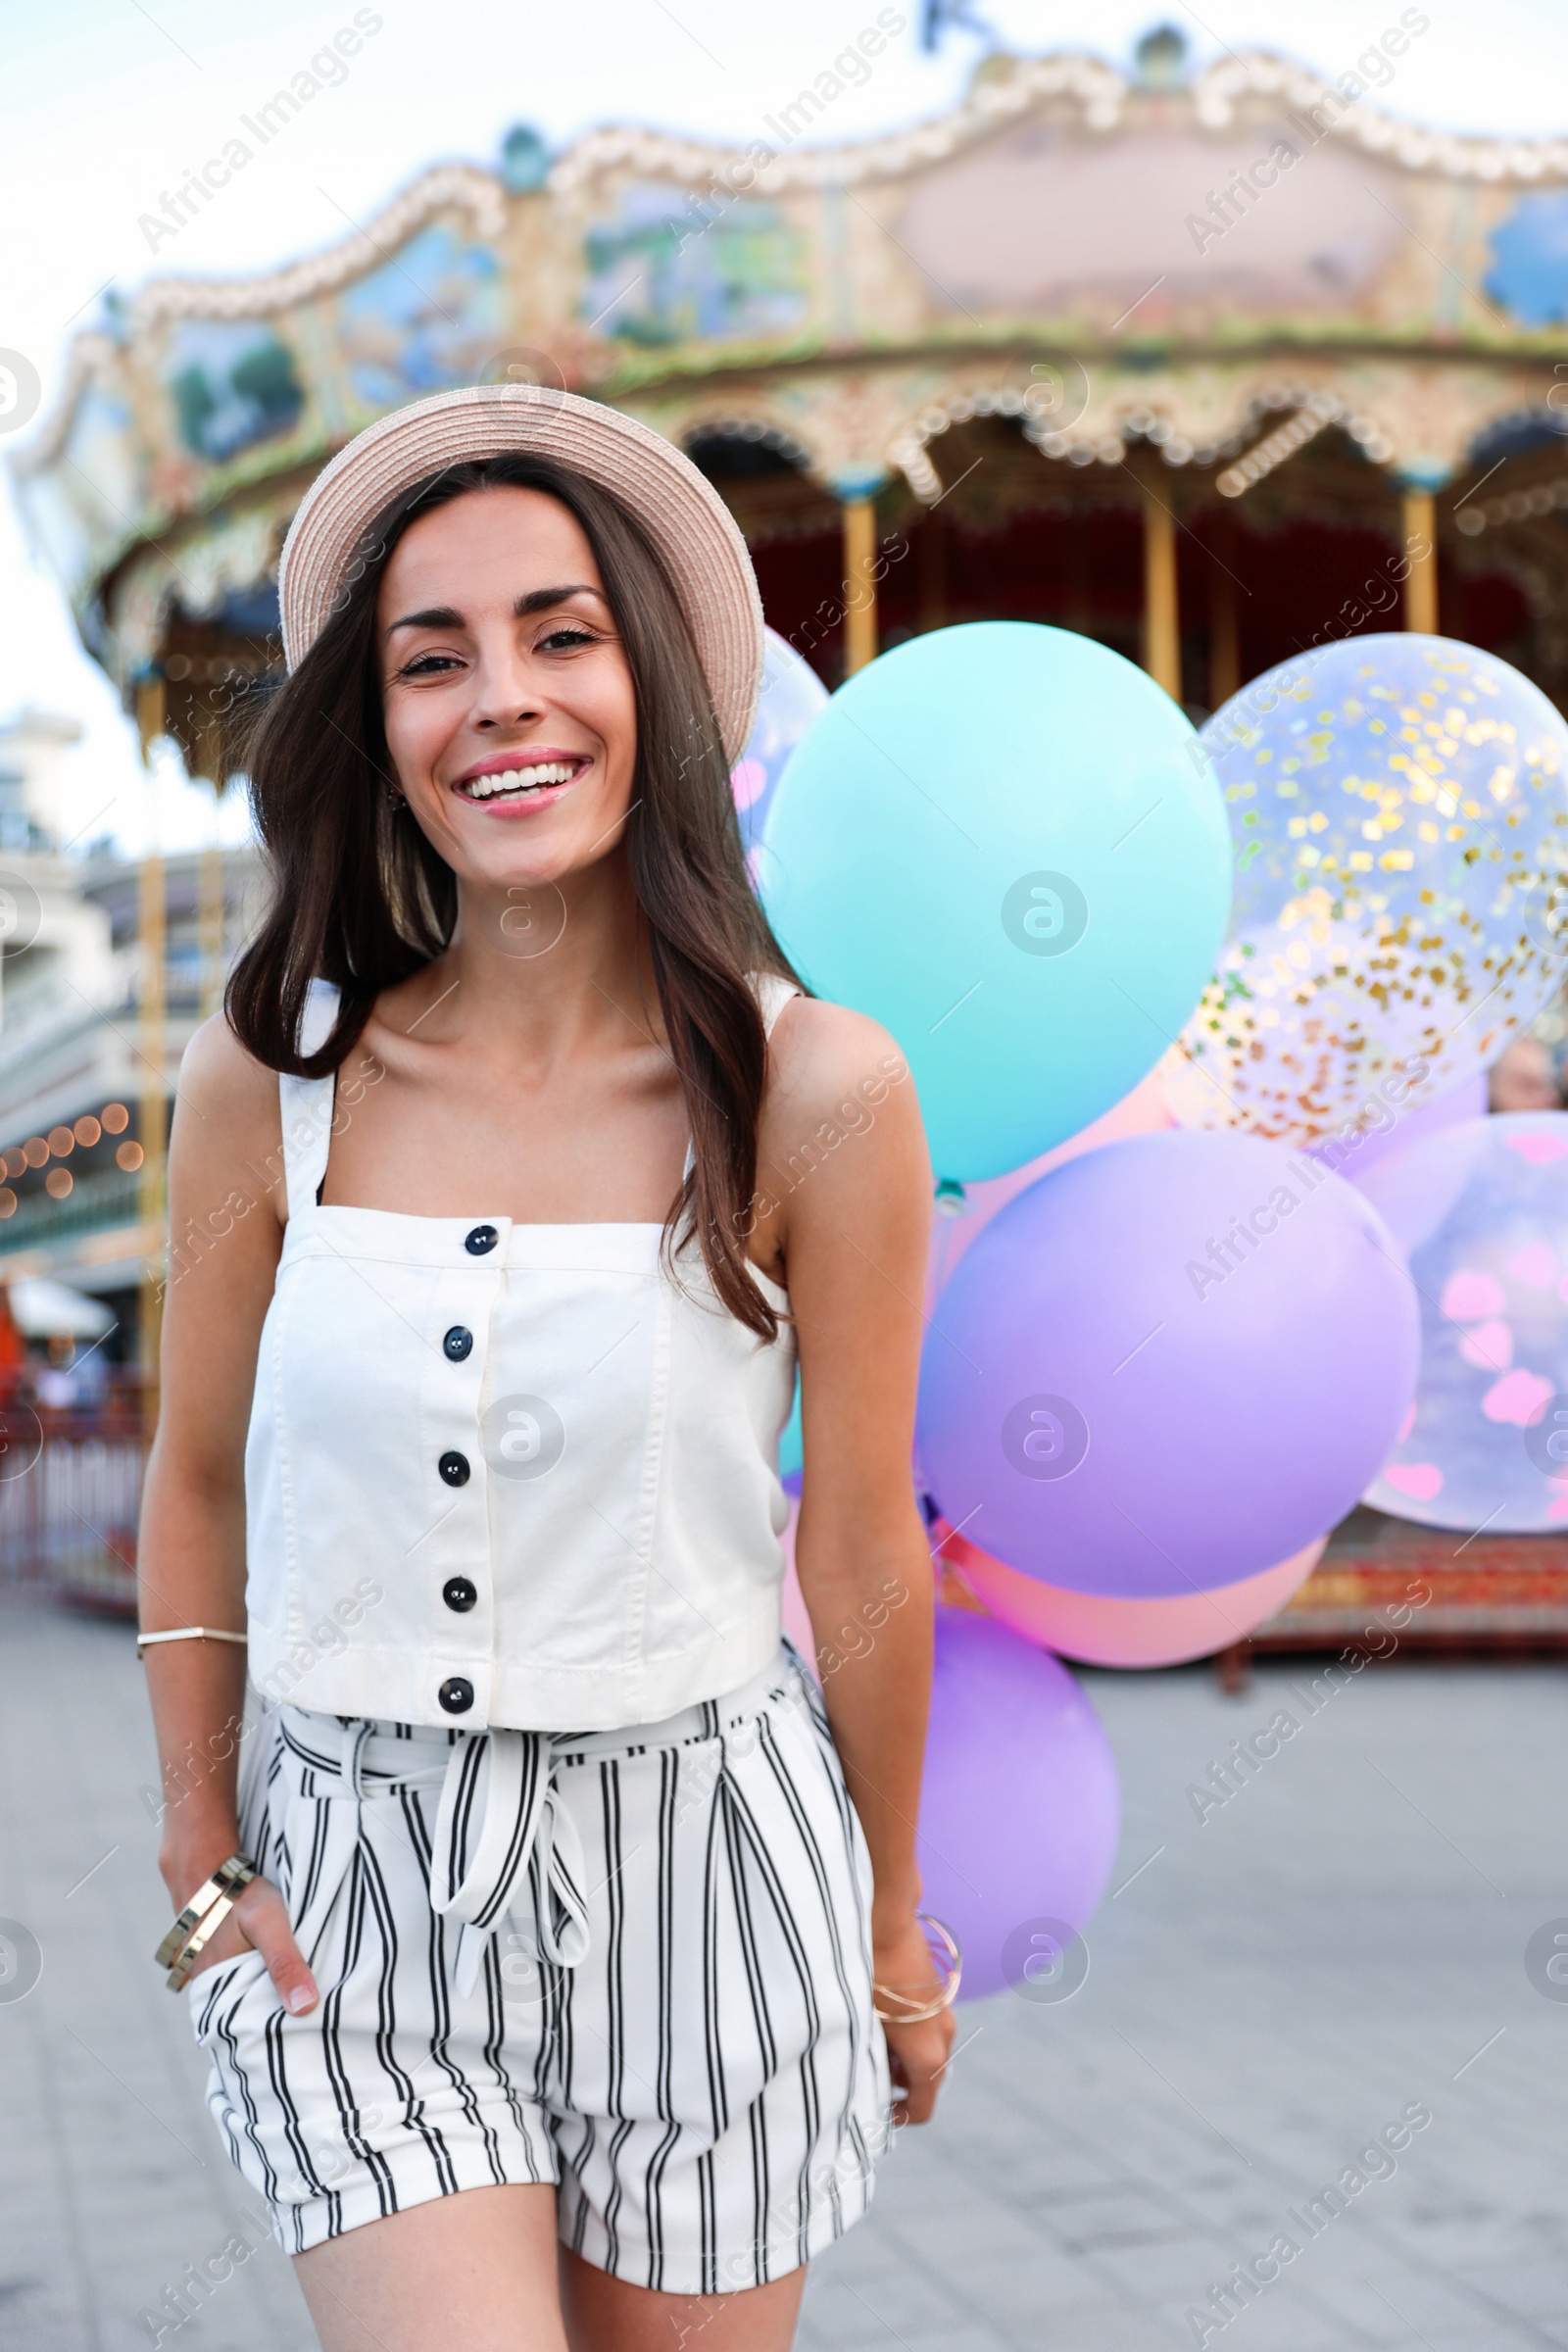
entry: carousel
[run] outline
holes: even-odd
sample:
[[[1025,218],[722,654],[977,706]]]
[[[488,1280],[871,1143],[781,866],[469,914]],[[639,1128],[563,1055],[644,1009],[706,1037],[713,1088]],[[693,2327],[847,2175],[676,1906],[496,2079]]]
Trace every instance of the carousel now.
[[[951,116],[855,146],[826,145],[840,75],[828,72],[769,120],[770,138],[736,153],[634,127],[600,128],[556,157],[518,127],[495,168],[433,168],[346,241],[266,277],[154,279],[77,338],[58,410],[17,466],[28,522],[69,587],[85,640],[138,712],[144,738],[171,733],[194,773],[220,784],[241,765],[248,705],[277,668],[275,563],[295,503],[323,461],[376,416],[440,387],[513,377],[611,401],[682,444],[721,489],[753,546],[769,620],[831,683],[906,635],[970,617],[1035,618],[1088,633],[1137,660],[1196,712],[1305,645],[1405,622],[1498,651],[1560,703],[1568,693],[1567,601],[1568,141],[1466,139],[1402,123],[1377,106],[1370,55],[1332,84],[1266,54],[1228,57],[1190,77],[1177,35],[1150,35],[1131,79],[1085,55],[989,58]],[[1376,58],[1386,83],[1415,31],[1391,31]]]
[[[1271,54],[1231,55],[1194,74],[1177,34],[1149,35],[1129,75],[1083,54],[989,57],[954,113],[888,137],[831,145],[839,70],[817,75],[741,151],[627,126],[597,129],[558,155],[519,125],[493,169],[448,163],[424,173],[351,238],[269,275],[222,280],[158,275],[77,337],[56,413],[13,466],[27,522],[68,587],[83,639],[134,710],[144,744],[168,735],[216,790],[243,770],[250,720],[281,665],[275,569],[294,508],[324,461],[377,416],[446,386],[514,380],[608,401],[682,445],[727,500],[754,553],[769,624],[831,685],[905,639],[962,620],[1032,619],[1087,635],[1138,662],[1199,720],[1278,662],[1343,637],[1401,628],[1451,636],[1502,657],[1568,711],[1568,141],[1466,138],[1408,124],[1378,102],[1429,20],[1416,9],[1334,83]],[[1555,1537],[1468,1563],[1426,1626],[1454,1640],[1568,1638],[1568,1574]],[[1312,1645],[1343,1637],[1382,1576],[1449,1575],[1451,1565],[1409,1528],[1384,1562],[1350,1521],[1271,1638]],[[163,1097],[141,1104],[150,1202],[162,1169]]]

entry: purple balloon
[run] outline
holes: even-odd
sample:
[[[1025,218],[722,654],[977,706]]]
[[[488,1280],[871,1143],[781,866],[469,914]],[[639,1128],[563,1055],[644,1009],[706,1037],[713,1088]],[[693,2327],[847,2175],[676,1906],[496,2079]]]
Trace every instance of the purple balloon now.
[[[1119,1838],[1119,1789],[1114,1760],[1103,1727],[1076,1680],[1057,1659],[984,1617],[940,1607],[917,1848],[923,1886],[921,1904],[952,1930],[963,1953],[962,1998],[979,1997],[1009,1985],[1032,1999],[1060,1999],[1075,1990],[1087,1959],[1073,1941],[1092,1916],[1107,1885]]]
[[[1392,1446],[1414,1391],[1420,1354],[1420,1309],[1397,1244],[1363,1194],[1284,1145],[1242,1133],[1175,1130],[1117,1141],[1052,1171],[1003,1210],[969,1248],[938,1303],[923,1354],[918,1428],[921,1469],[945,1518],[997,1559],[1061,1587],[1119,1598],[1205,1592],[1252,1576],[1323,1535],[1352,1506]]]
[[[1359,1186],[1364,1175],[1449,1126],[1487,1114],[1488,1104],[1488,1073],[1482,1070],[1428,1102],[1412,1091],[1405,1106],[1391,1117],[1386,1130],[1366,1129],[1348,1136],[1341,1135],[1304,1147],[1313,1159]]]

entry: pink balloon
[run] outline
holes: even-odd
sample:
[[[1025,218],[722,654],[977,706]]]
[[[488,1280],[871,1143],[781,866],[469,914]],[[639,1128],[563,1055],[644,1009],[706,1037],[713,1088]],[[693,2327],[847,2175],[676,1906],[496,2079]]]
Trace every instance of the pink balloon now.
[[[800,1496],[791,1496],[788,1525],[780,1540],[786,1563],[782,1594],[783,1631],[815,1674],[815,1639],[800,1587],[796,1563],[796,1537],[800,1512]]]
[[[966,1250],[1001,1209],[1050,1170],[1097,1147],[1127,1136],[1172,1128],[1176,1123],[1168,1107],[1156,1067],[1131,1093],[1085,1129],[1023,1167],[1001,1176],[968,1184],[956,1214],[945,1214],[940,1202],[932,1236],[925,1309],[928,1315]]]
[[[938,1520],[939,1555],[951,1562],[964,1583],[1002,1624],[1059,1654],[1089,1664],[1125,1668],[1164,1666],[1206,1656],[1241,1640],[1276,1613],[1308,1576],[1326,1546],[1326,1535],[1275,1567],[1211,1592],[1168,1597],[1127,1598],[1083,1594],[1045,1584],[991,1557]]]

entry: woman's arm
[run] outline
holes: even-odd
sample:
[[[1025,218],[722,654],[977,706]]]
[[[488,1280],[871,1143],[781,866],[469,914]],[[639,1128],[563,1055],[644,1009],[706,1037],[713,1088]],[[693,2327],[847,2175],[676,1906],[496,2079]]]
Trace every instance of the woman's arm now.
[[[259,1344],[281,1245],[282,1177],[277,1078],[247,1055],[220,1017],[196,1032],[181,1066],[170,1150],[170,1266],[162,1331],[160,1418],[146,1475],[138,1552],[139,1616],[144,1634],[190,1625],[244,1632],[245,1528],[243,1457]],[[160,1862],[174,1911],[238,1846],[235,1790],[245,1680],[243,1648],[228,1642],[191,1641],[156,1644],[143,1653],[160,1752],[165,1806]],[[276,1889],[260,1879],[248,1886],[197,1964],[199,1970],[254,1942],[290,2008],[310,2007],[317,1996]]]
[[[814,1629],[826,1709],[874,1869],[872,1938],[875,1981],[913,1993],[939,1986],[916,1913],[920,1888],[914,1846],[932,1665],[933,1577],[925,1535],[913,1495],[911,1453],[932,1189],[920,1114],[907,1067],[889,1036],[870,1020],[829,1004],[798,999],[779,1016],[760,1145],[760,1216],[754,1249],[760,1261],[782,1257],[800,1343],[806,1471],[796,1551],[802,1592]],[[951,2009],[919,2024],[886,2026],[902,2122],[928,2119],[956,2028]]]

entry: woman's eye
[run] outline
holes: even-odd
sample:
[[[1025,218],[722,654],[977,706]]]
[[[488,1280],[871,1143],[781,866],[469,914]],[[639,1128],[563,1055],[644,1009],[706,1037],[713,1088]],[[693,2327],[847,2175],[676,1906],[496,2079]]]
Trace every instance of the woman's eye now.
[[[551,632],[539,641],[541,650],[552,649],[568,649],[596,643],[593,632],[583,629],[564,626]]]
[[[430,654],[417,658],[398,670],[397,677],[406,679],[438,674],[457,665],[454,657]]]

